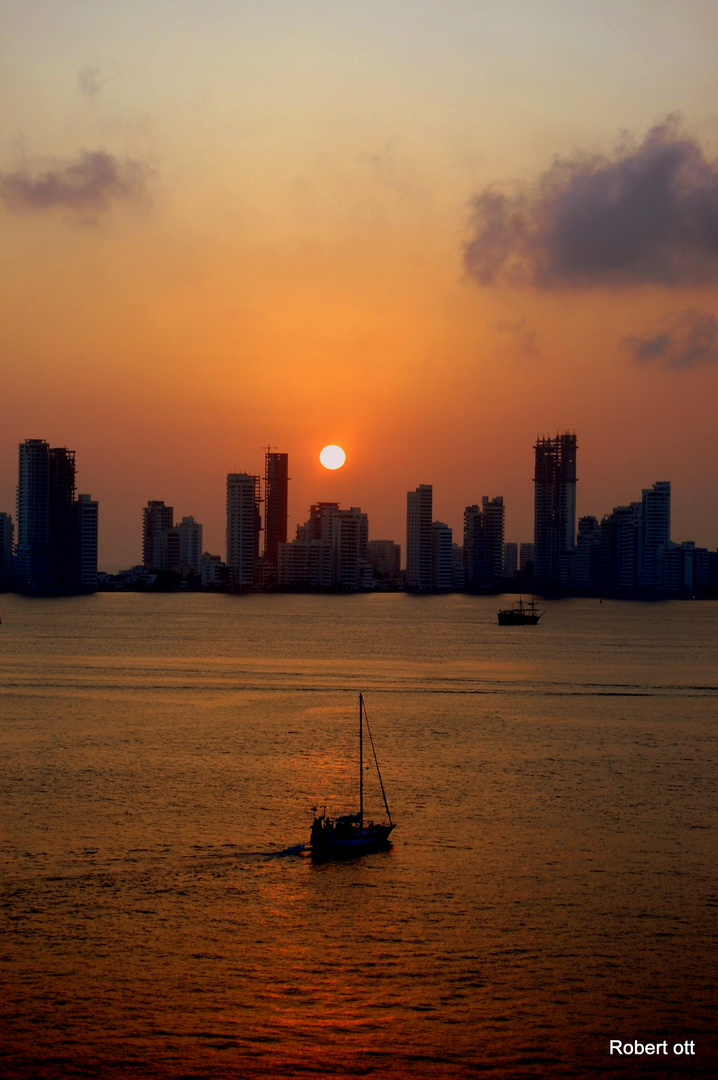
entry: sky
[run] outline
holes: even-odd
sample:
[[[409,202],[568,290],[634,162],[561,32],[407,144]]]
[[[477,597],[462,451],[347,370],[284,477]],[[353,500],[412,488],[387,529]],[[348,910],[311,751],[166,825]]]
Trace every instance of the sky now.
[[[536,437],[574,430],[578,437],[578,514],[601,517],[659,480],[672,481],[672,539],[718,547],[718,423],[718,6],[703,0],[507,0],[502,6],[482,0],[122,0],[0,0],[0,410],[0,509],[15,515],[18,442],[35,437],[77,451],[77,488],[100,500],[100,568],[112,570],[141,561],[141,507],[157,498],[204,524],[204,549],[224,555],[226,473],[263,473],[266,446],[290,454],[289,536],[320,499],[363,507],[372,537],[405,542],[406,491],[433,483],[435,518],[451,525],[460,542],[464,506],[503,494],[507,541],[533,539],[533,448]],[[348,463],[331,474],[317,460],[327,442],[344,446]]]

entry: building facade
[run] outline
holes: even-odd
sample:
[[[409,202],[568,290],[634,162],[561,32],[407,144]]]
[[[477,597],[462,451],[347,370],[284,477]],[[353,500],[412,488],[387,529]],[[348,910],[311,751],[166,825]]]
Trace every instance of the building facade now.
[[[528,577],[533,576],[534,560],[534,543],[522,542],[519,545],[519,573],[524,576]]]
[[[640,586],[649,590],[661,588],[660,571],[660,558],[662,550],[667,549],[670,543],[671,503],[671,486],[669,481],[658,481],[650,488],[642,490],[641,514],[640,557]]]
[[[288,454],[268,451],[265,456],[265,511],[264,556],[269,565],[276,568],[278,557],[278,544],[287,542],[288,486]]]
[[[88,494],[79,494],[76,508],[78,523],[79,547],[79,575],[81,588],[86,591],[93,591],[97,589],[98,575],[99,503]]]
[[[0,511],[0,589],[7,589],[14,582],[14,560],[13,556],[14,540],[14,527],[11,515]]]
[[[83,549],[88,532],[83,533],[84,502],[91,496],[83,496],[82,504],[75,496],[76,453],[64,447],[51,448],[45,440],[30,439],[19,445],[17,504],[17,544],[15,566],[15,583],[20,590],[40,593],[65,594],[94,589],[96,585],[97,561],[97,502],[89,513],[95,516],[94,575],[90,569],[92,560],[91,548]]]
[[[408,588],[421,591],[432,589],[432,532],[433,490],[432,485],[419,485],[414,491],[407,493],[407,533],[406,550],[407,554],[406,583]]]
[[[432,525],[432,590],[437,591],[450,591],[453,586],[453,536],[452,529],[444,522],[434,521]]]
[[[255,584],[255,566],[259,556],[259,544],[261,524],[260,509],[260,477],[246,473],[229,473],[227,477],[226,500],[226,544],[227,550],[226,561],[230,585],[236,588],[250,588]]]
[[[509,542],[503,545],[503,574],[504,578],[515,578],[518,572],[518,543]]]
[[[600,559],[601,527],[597,519],[593,516],[582,516],[578,522],[578,532],[576,546],[575,569],[574,581],[579,588],[596,589],[600,587]]]
[[[62,592],[72,592],[79,585],[79,541],[76,500],[76,467],[75,452],[59,447],[49,449],[49,504],[48,527],[49,569],[52,590]]]
[[[397,584],[401,577],[401,547],[393,541],[380,539],[368,541],[367,546],[367,558],[370,564],[374,578],[377,582],[388,585]]]
[[[160,539],[162,533],[172,528],[174,511],[172,506],[166,506],[163,500],[150,500],[143,509],[143,525],[142,529],[143,545],[143,552],[142,563],[146,570],[161,569],[168,569],[166,561],[166,541]]]
[[[602,591],[626,593],[634,591],[639,583],[641,522],[642,504],[637,501],[627,505],[615,507],[610,515],[606,515],[601,523],[600,558],[600,582]]]
[[[19,447],[19,460],[16,517],[17,533],[16,563],[18,583],[22,589],[43,590],[49,587],[49,445],[45,440],[27,439]]]
[[[367,556],[368,534],[368,517],[358,506],[343,511],[337,503],[323,502],[311,505],[309,519],[297,528],[297,537],[293,543],[279,545],[282,556],[281,567],[278,571],[278,585],[300,586],[305,579],[311,587],[332,587],[353,591],[367,586],[367,579],[371,580]]]
[[[504,547],[505,513],[503,497],[499,496],[492,499],[484,495],[481,505],[475,504],[466,508],[464,514],[464,561],[467,588],[488,588],[500,581],[504,573]]]
[[[194,516],[183,516],[177,527],[179,538],[179,572],[184,576],[189,574],[201,577],[202,569],[202,546],[203,528],[201,524],[195,521]]]
[[[534,538],[534,572],[537,579],[550,584],[570,586],[572,582],[575,550],[576,518],[576,473],[577,439],[575,434],[567,433],[552,438],[538,437],[535,445]]]

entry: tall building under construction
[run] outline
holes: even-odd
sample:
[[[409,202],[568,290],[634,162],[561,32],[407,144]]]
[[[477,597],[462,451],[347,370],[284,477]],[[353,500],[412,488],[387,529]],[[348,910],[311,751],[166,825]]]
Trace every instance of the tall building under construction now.
[[[265,455],[265,517],[264,556],[269,565],[276,568],[278,564],[278,544],[287,542],[288,488],[288,454],[268,451]]]
[[[552,437],[538,437],[535,446],[534,574],[538,581],[569,587],[572,582],[576,529],[576,472],[577,438],[572,432]]]

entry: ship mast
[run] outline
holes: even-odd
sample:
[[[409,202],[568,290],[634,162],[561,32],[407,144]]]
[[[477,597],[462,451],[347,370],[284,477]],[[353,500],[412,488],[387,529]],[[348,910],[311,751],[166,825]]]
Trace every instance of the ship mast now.
[[[359,783],[360,805],[360,826],[363,827],[363,697],[361,693],[359,695]]]

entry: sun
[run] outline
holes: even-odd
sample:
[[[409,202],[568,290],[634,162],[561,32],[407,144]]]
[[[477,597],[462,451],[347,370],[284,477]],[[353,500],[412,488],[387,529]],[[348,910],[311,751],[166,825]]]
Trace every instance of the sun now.
[[[341,468],[344,464],[346,460],[346,455],[343,449],[336,445],[328,445],[321,450],[319,457],[321,464],[326,468],[330,470],[335,470]]]

